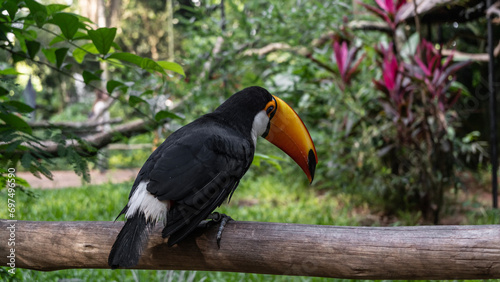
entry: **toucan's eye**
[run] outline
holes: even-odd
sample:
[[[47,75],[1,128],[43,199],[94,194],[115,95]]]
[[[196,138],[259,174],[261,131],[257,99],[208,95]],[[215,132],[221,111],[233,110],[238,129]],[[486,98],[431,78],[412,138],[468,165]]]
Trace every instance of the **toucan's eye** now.
[[[273,112],[274,108],[274,106],[272,105],[270,106],[266,109],[266,113],[268,116]]]
[[[277,104],[275,99],[273,98],[272,100],[268,102],[265,108],[266,114],[271,120],[276,112],[277,108]]]

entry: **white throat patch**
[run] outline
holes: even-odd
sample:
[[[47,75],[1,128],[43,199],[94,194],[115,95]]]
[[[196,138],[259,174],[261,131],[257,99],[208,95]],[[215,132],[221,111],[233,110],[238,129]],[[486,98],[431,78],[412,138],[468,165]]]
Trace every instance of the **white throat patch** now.
[[[253,122],[251,134],[253,142],[254,142],[254,147],[256,147],[257,138],[263,134],[266,130],[269,123],[269,118],[266,113],[265,110],[261,110],[255,117]]]

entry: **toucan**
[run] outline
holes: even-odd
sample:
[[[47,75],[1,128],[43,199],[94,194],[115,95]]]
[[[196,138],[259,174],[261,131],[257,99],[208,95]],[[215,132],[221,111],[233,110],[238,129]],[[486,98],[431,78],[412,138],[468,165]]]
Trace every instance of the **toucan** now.
[[[116,218],[125,213],[126,222],[118,235],[109,255],[108,262],[111,268],[128,268],[137,265],[141,254],[148,240],[149,234],[155,225],[160,222],[164,227],[162,233],[163,238],[168,238],[167,245],[173,246],[185,238],[203,221],[211,217],[213,211],[232,195],[244,175],[252,163],[258,137],[262,136],[288,154],[302,169],[308,177],[309,182],[313,181],[316,166],[318,159],[314,144],[306,127],[295,111],[282,100],[260,87],[252,86],[235,93],[211,113],[204,115],[174,132],[151,154],[139,172],[132,187],[127,204]],[[220,240],[218,233],[218,245]]]

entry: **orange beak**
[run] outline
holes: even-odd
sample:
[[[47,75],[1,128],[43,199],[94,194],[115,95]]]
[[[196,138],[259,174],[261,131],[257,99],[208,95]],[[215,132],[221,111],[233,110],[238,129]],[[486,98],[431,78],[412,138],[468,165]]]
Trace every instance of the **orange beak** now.
[[[267,133],[264,137],[270,142],[282,150],[288,155],[300,166],[307,176],[311,184],[312,183],[314,176],[316,165],[318,161],[315,146],[306,127],[300,118],[292,108],[281,99],[273,95],[276,101],[276,111],[270,122],[270,127]]]

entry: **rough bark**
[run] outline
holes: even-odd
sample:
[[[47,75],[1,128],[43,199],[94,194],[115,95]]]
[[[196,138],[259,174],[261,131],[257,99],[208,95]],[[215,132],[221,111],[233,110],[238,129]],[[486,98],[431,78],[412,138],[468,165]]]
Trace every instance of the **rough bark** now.
[[[363,279],[479,279],[500,278],[500,225],[464,226],[371,227],[342,227],[294,224],[230,221],[224,232],[219,250],[215,238],[217,226],[200,228],[183,242],[173,247],[167,247],[158,226],[153,232],[147,247],[136,269],[199,270],[242,272],[287,275],[298,275]],[[0,234],[2,238],[9,238],[9,224],[15,224],[16,253],[16,267],[48,271],[73,268],[108,268],[107,259],[112,244],[124,222],[42,222],[22,221],[12,222],[0,220]],[[6,244],[0,244],[1,254],[10,252]],[[7,257],[3,254],[1,262],[5,266]]]

